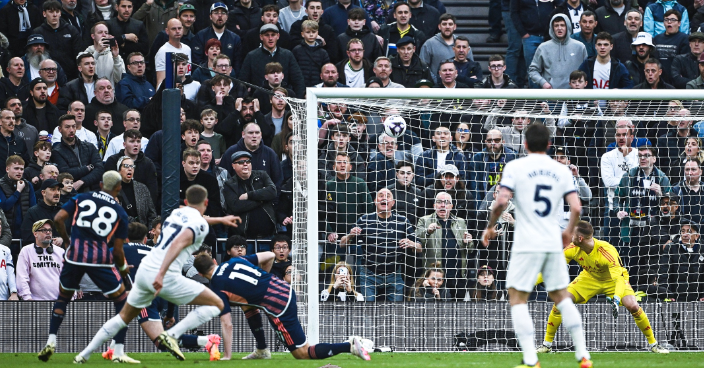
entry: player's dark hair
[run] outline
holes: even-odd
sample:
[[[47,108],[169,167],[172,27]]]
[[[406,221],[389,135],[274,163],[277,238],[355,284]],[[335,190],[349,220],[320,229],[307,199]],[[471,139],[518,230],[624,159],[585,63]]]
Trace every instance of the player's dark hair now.
[[[589,222],[581,220],[580,219],[575,226],[575,230],[577,234],[584,236],[586,238],[590,238],[593,236],[594,230],[592,226]]]
[[[186,198],[185,198],[189,205],[199,205],[205,202],[208,196],[208,192],[206,188],[200,185],[191,185],[186,191]]]
[[[133,222],[128,224],[128,240],[131,242],[140,242],[144,239],[148,232],[147,227],[141,223],[137,222]]]
[[[525,131],[525,137],[527,145],[528,150],[532,152],[546,152],[547,150],[550,138],[550,132],[546,126],[538,122],[534,122],[527,127]]]
[[[280,242],[286,242],[287,245],[290,251],[291,247],[291,238],[285,234],[277,234],[272,237],[271,242],[272,248],[273,250],[273,245]]]
[[[193,262],[193,265],[199,273],[203,274],[207,274],[211,269],[215,267],[215,264],[213,263],[213,259],[210,255],[204,254],[196,256]]]

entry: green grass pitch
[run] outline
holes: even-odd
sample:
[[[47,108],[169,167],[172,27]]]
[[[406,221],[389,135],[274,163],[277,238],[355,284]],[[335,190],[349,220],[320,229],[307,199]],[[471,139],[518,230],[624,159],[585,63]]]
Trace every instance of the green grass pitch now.
[[[381,353],[371,354],[372,360],[367,362],[346,354],[324,360],[297,361],[289,354],[275,353],[271,360],[241,361],[243,354],[233,355],[233,361],[209,362],[207,353],[185,353],[187,360],[182,362],[165,353],[128,354],[133,358],[141,360],[141,365],[133,365],[140,368],[188,366],[229,366],[265,368],[297,368],[316,368],[329,364],[345,368],[365,367],[369,368],[386,367],[420,368],[449,367],[513,367],[519,364],[521,359],[520,353],[454,353]],[[674,367],[681,368],[704,367],[704,353],[671,353],[667,355],[660,355],[645,353],[593,353],[592,358],[595,368],[632,368],[655,367]],[[35,354],[0,354],[0,366],[29,368],[38,367],[75,367],[71,361],[76,354],[55,354],[48,363],[38,361]],[[539,355],[542,368],[565,367],[578,367],[572,352]],[[85,367],[109,365],[115,367],[113,363],[102,359],[100,355],[95,353]]]

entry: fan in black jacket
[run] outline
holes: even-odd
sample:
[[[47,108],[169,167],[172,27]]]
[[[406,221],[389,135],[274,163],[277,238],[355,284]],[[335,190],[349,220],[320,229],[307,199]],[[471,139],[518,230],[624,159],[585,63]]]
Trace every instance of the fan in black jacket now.
[[[127,8],[128,3],[124,4],[118,1],[116,16],[111,18],[106,22],[108,27],[109,33],[116,38],[119,46],[119,53],[123,60],[128,60],[127,56],[133,52],[140,52],[147,59],[150,45],[147,31],[143,22],[131,18],[134,8]]]
[[[304,20],[312,20],[317,21],[319,26],[318,33],[320,37],[324,40],[324,47],[333,63],[339,62],[338,52],[339,48],[337,39],[337,35],[334,30],[330,25],[323,23],[321,18],[322,12],[319,2],[312,1],[314,2],[306,1],[306,13],[308,14],[301,19],[293,23],[289,32],[292,45],[298,45],[303,39],[301,33],[302,32],[301,27]]]
[[[319,40],[315,40],[314,44],[310,45],[303,41],[293,49],[293,54],[298,62],[304,81],[306,87],[312,87],[321,82],[320,74],[322,66],[330,62],[330,59],[328,54],[323,47],[323,44]]]
[[[62,135],[62,141],[54,144],[52,152],[52,162],[55,162],[60,172],[68,172],[74,177],[74,188],[79,192],[84,192],[94,190],[98,190],[104,171],[103,163],[96,147],[90,143],[84,142],[72,135],[70,137],[67,129],[59,128]],[[64,125],[73,120],[68,120],[63,122]]]
[[[32,4],[27,4],[27,0],[12,0],[3,7],[0,11],[0,32],[8,38],[10,45],[9,49],[13,55],[20,55],[24,54],[24,49],[32,29],[38,27],[42,22],[42,12],[38,7]],[[20,17],[25,10],[27,12],[29,23],[24,26],[25,30],[21,30]]]
[[[75,79],[78,75],[76,67],[76,56],[84,49],[81,35],[78,29],[60,18],[61,14],[61,6],[60,2],[54,1],[46,1],[43,6],[43,10],[47,15],[44,22],[33,30],[31,34],[38,34],[42,35],[46,43],[53,46],[51,49],[51,59],[58,63],[62,67],[66,74],[68,80]]]
[[[47,89],[46,83],[40,78],[36,78],[30,85],[30,99],[23,104],[23,112],[22,117],[29,124],[35,127],[38,131],[45,130],[48,132],[53,132],[58,123],[58,119],[61,115],[57,107],[47,100]]]
[[[262,14],[262,10],[256,1],[248,0],[241,0],[233,6],[228,15],[227,28],[241,37],[243,37],[247,31],[260,27],[262,24],[261,18]],[[250,6],[245,6],[245,3]]]

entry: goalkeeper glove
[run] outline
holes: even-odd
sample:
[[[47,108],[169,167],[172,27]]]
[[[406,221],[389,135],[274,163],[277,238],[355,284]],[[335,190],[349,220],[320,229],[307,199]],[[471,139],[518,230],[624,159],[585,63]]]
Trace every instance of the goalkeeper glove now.
[[[612,312],[612,316],[613,316],[615,320],[618,316],[618,309],[620,302],[620,297],[616,295],[615,294],[613,298],[609,297],[607,297],[607,301],[611,304]]]

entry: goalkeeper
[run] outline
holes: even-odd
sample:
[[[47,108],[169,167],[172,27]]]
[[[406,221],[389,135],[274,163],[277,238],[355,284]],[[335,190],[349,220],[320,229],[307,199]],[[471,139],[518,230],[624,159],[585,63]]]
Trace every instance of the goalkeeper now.
[[[605,294],[612,307],[612,314],[615,319],[618,315],[618,307],[621,303],[632,315],[638,327],[646,337],[652,352],[663,354],[669,353],[669,351],[657,343],[647,315],[638,304],[635,298],[634,292],[628,281],[628,272],[623,266],[617,251],[611,244],[593,238],[593,227],[587,221],[579,221],[576,226],[572,243],[563,250],[567,262],[574,260],[584,269],[570,284],[567,289],[576,305],[585,303],[597,294]],[[562,321],[562,317],[558,309],[553,305],[546,328],[545,342],[537,349],[538,353],[552,352],[552,345],[556,332]],[[538,283],[542,282],[542,274],[538,279]]]

